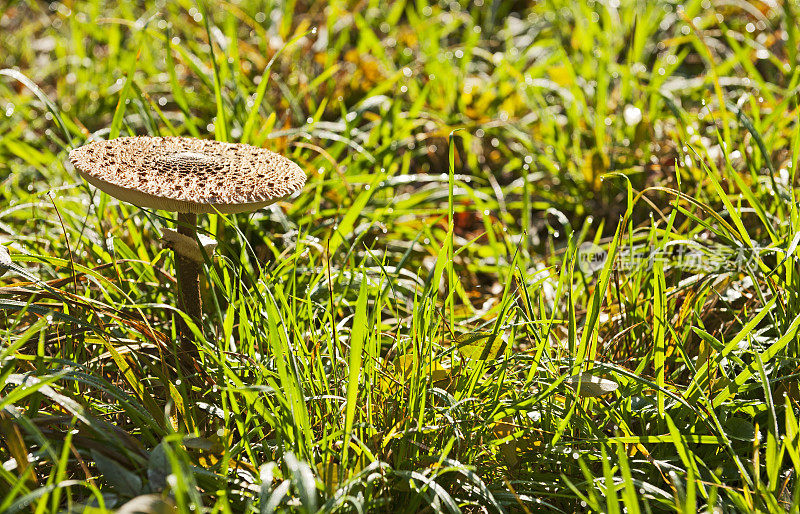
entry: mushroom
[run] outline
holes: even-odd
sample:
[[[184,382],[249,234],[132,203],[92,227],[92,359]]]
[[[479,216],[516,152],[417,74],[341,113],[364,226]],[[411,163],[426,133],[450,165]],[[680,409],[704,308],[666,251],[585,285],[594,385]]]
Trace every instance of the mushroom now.
[[[268,150],[243,144],[236,144],[182,137],[122,137],[113,140],[96,142],[71,150],[68,158],[86,181],[119,200],[141,207],[177,212],[177,232],[166,229],[163,241],[175,251],[180,308],[199,324],[202,318],[199,276],[203,253],[200,246],[210,255],[216,245],[210,238],[201,239],[197,246],[197,213],[229,213],[250,212],[288,197],[302,188],[306,180],[304,171],[291,160]],[[184,350],[196,353],[188,328],[182,323],[182,343]]]

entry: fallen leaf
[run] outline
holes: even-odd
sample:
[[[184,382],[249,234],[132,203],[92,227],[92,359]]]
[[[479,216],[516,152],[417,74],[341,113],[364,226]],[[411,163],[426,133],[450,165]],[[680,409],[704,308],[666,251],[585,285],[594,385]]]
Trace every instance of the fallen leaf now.
[[[589,397],[597,397],[615,391],[620,385],[612,380],[585,373],[572,376],[565,379],[564,383],[572,387],[577,390],[579,395]]]

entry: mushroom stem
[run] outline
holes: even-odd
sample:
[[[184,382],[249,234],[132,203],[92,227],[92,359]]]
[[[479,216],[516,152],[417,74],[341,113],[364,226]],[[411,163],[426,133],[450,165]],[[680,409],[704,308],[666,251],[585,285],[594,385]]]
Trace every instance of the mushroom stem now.
[[[191,259],[176,252],[175,255],[180,307],[199,327],[202,320],[202,309],[200,289],[200,264]],[[196,240],[196,233],[197,215],[193,213],[178,213],[177,222],[178,233]],[[191,332],[186,324],[181,321],[181,347],[185,352],[193,355],[197,355],[197,349],[192,340]]]

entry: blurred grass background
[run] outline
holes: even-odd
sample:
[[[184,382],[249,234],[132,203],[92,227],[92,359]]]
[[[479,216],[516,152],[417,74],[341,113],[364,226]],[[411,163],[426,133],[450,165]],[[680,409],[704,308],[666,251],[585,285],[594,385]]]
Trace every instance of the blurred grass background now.
[[[799,156],[797,1],[508,1],[214,2],[39,2],[28,0],[0,4],[0,243],[11,254],[0,282],[0,487],[2,512],[102,511],[146,504],[154,512],[335,512],[770,512],[795,510],[800,502],[797,406],[800,309],[795,164]],[[149,134],[194,136],[262,146],[289,156],[308,172],[309,184],[299,196],[251,215],[203,217],[202,228],[221,242],[203,280],[207,317],[196,333],[201,362],[176,352],[173,256],[157,242],[172,215],[124,205],[84,184],[66,160],[67,150],[93,139]],[[619,389],[596,398],[563,382],[580,373],[612,381]],[[613,257],[592,274],[580,266],[579,246],[592,241]],[[698,250],[706,266],[681,267],[673,255],[687,248]],[[612,258],[645,248],[635,268]]]

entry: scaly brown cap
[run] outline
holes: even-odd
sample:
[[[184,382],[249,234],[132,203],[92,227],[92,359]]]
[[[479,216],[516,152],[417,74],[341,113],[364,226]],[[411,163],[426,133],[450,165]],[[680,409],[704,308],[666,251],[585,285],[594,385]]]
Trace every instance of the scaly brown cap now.
[[[244,144],[235,144],[184,137],[122,137],[113,140],[96,142],[72,150],[69,155],[70,161],[88,182],[120,200],[142,207],[178,212],[197,213],[209,213],[217,211],[224,213],[246,212],[255,210],[287,197],[301,189],[306,182],[306,175],[300,167],[289,159],[268,150]]]

